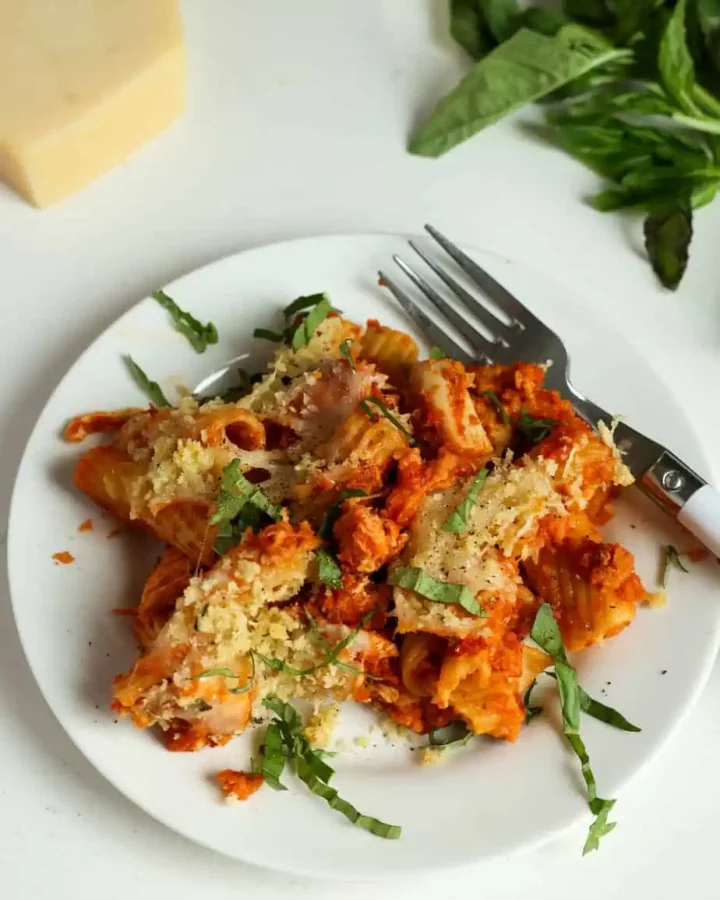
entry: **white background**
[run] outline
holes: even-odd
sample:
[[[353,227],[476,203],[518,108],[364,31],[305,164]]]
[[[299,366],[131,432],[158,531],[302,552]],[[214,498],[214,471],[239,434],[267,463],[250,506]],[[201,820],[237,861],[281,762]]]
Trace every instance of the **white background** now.
[[[0,336],[3,368],[0,501],[5,522],[13,477],[30,429],[52,388],[80,351],[112,320],[155,287],[226,253],[285,238],[322,233],[417,230],[428,219],[462,242],[487,248],[548,272],[571,287],[577,300],[622,326],[682,402],[718,472],[720,360],[720,200],[697,215],[690,270],[676,296],[660,291],[642,255],[638,222],[599,215],[580,202],[596,185],[596,178],[559,152],[524,137],[519,122],[503,123],[437,162],[405,154],[407,133],[463,68],[462,57],[445,40],[444,0],[184,0],[190,79],[189,114],[172,130],[80,195],[40,214],[0,187]],[[316,900],[338,896],[338,886],[290,879],[243,866],[191,845],[146,817],[104,782],[75,750],[41,699],[21,652],[7,598],[0,598],[0,896],[12,900],[19,897],[124,900],[311,897]],[[537,900],[641,895],[666,900],[690,889],[697,900],[716,896],[720,670],[717,666],[704,695],[672,742],[619,799],[617,830],[596,855],[581,859],[582,834],[574,833],[532,854],[434,878],[341,888],[344,897],[432,897],[470,892],[500,900],[532,893]],[[49,527],[37,509],[37,528]]]

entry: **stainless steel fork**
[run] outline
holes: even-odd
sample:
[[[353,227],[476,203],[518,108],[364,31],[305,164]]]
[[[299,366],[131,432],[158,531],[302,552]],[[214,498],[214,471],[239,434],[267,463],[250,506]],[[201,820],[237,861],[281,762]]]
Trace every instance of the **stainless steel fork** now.
[[[569,361],[566,349],[561,339],[484,269],[431,225],[425,225],[426,230],[485,295],[508,317],[504,322],[492,309],[470,293],[413,241],[408,243],[473,318],[463,315],[413,268],[397,254],[393,259],[403,272],[446,319],[467,341],[474,351],[470,354],[431,319],[411,297],[385,272],[378,273],[382,281],[429,340],[449,356],[465,362],[509,364],[513,362],[549,363],[545,384],[569,400],[577,412],[595,428],[600,421],[612,428],[614,416],[573,388],[568,376]],[[639,487],[708,547],[715,556],[720,556],[720,493],[666,448],[621,421],[615,428],[615,440]],[[480,323],[493,337],[487,338],[475,323]]]

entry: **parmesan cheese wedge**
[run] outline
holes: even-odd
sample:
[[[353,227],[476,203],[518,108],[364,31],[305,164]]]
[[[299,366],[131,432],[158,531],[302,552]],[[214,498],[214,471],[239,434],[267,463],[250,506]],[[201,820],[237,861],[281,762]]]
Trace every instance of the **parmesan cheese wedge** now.
[[[37,207],[44,207],[63,199],[117,164],[169,124],[183,111],[185,90],[185,56],[178,0],[0,0],[0,177]]]

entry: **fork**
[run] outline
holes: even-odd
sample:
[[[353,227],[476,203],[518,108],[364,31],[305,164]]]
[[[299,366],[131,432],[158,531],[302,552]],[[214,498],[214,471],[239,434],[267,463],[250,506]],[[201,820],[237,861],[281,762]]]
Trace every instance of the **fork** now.
[[[519,361],[543,364],[550,363],[544,383],[570,401],[577,413],[595,429],[600,421],[614,431],[615,441],[639,488],[703,543],[716,557],[720,557],[720,493],[670,451],[613,416],[573,387],[568,377],[569,363],[568,353],[561,339],[484,269],[430,224],[424,228],[471,280],[510,319],[506,323],[488,306],[471,294],[411,239],[408,244],[456,299],[493,337],[487,337],[468,316],[462,314],[398,254],[392,257],[404,274],[467,341],[474,353],[469,354],[421,309],[415,300],[383,271],[379,272],[380,279],[427,338],[449,356],[466,363],[495,363],[507,365]]]

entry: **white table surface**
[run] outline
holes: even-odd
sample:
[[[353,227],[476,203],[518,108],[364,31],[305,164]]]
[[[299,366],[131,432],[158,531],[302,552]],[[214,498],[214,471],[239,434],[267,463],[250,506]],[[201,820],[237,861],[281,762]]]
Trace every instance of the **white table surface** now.
[[[444,38],[444,0],[184,0],[190,74],[190,109],[183,121],[124,166],[56,208],[38,213],[0,187],[0,336],[4,383],[0,398],[0,497],[4,522],[14,474],[31,427],[53,386],[82,349],[112,320],[155,287],[215,258],[251,246],[302,235],[362,231],[415,231],[429,219],[463,242],[488,248],[553,274],[574,289],[577,299],[623,327],[683,403],[709,455],[717,464],[720,439],[720,271],[718,256],[720,200],[698,215],[689,271],[677,296],[660,291],[639,252],[639,225],[619,217],[599,215],[580,201],[596,184],[593,176],[560,153],[524,139],[516,123],[503,123],[437,163],[405,154],[407,130],[461,70],[462,58]],[[337,897],[337,885],[295,880],[247,867],[198,848],[152,821],[109,786],[76,751],[40,697],[18,643],[3,577],[0,616],[0,897],[117,900]],[[342,888],[343,897],[433,897],[454,894],[562,900],[636,896],[665,900],[690,890],[697,900],[716,896],[720,670],[717,666],[702,698],[668,746],[621,796],[617,809],[619,828],[596,855],[581,859],[582,834],[574,833],[534,853],[436,877]]]

